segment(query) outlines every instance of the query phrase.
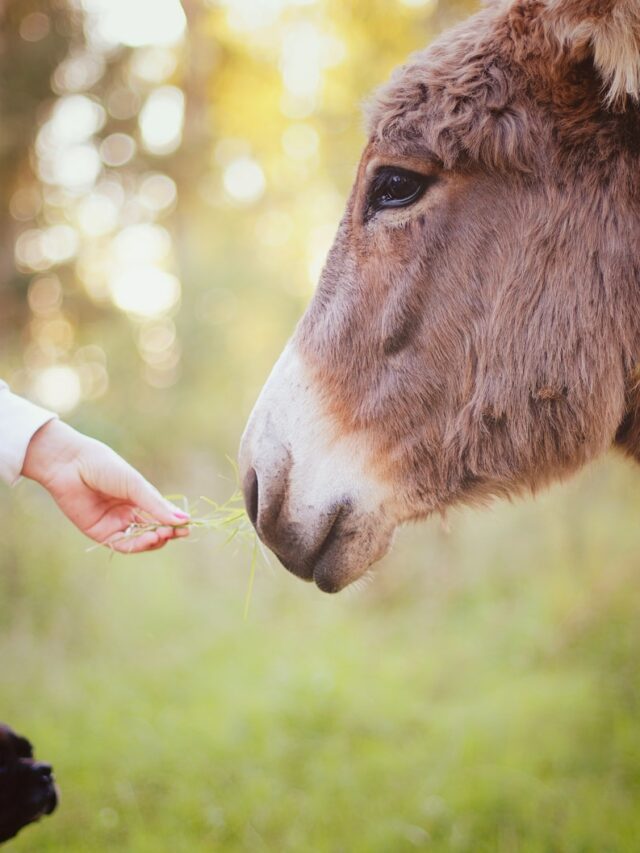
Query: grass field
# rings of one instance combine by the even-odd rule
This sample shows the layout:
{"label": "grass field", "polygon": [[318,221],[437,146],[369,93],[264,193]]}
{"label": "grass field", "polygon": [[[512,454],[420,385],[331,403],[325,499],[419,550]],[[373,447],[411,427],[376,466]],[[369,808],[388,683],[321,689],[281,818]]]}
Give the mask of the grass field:
{"label": "grass field", "polygon": [[42,495],[26,484],[2,498],[3,540],[0,556],[0,654],[2,662],[0,717],[31,737],[41,757],[53,761],[62,792],[60,811],[7,846],[7,853],[262,851],[397,853],[413,850],[521,853],[636,851],[640,834],[640,476],[622,462],[612,459],[535,501],[453,516],[448,534],[435,522],[401,532],[395,550],[366,589],[330,598],[292,578],[277,566],[259,568],[248,619],[242,618],[250,555],[222,548],[213,536],[134,560],[86,552],[83,540],[60,522]]}

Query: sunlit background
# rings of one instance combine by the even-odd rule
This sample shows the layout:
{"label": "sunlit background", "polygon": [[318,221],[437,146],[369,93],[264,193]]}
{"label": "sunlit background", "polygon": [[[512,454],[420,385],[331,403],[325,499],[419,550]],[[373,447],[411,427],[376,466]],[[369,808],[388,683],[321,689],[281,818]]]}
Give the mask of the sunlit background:
{"label": "sunlit background", "polygon": [[[53,761],[64,796],[59,813],[6,848],[17,851],[189,851],[393,852],[400,851],[635,851],[640,833],[640,683],[639,648],[640,473],[612,457],[537,501],[451,516],[448,530],[435,521],[403,532],[368,588],[329,599],[272,565],[259,564],[247,621],[242,619],[252,554],[209,534],[138,559],[113,559],[91,550],[33,483],[0,491],[0,717],[32,738],[41,757]],[[112,444],[168,493],[225,500],[235,490],[233,459],[244,421],[268,371],[308,301],[335,231],[364,141],[361,103],[398,63],[479,4],[467,0],[7,0],[0,7],[0,374],[18,392],[58,412],[77,427]]]}

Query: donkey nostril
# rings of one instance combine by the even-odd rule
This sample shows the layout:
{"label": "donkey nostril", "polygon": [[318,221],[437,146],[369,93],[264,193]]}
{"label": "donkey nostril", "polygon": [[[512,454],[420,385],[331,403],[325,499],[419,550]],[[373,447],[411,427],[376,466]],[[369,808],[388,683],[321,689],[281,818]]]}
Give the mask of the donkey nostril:
{"label": "donkey nostril", "polygon": [[252,467],[245,478],[244,487],[244,495],[247,512],[251,522],[255,526],[257,522],[259,503],[259,490],[257,473]]}

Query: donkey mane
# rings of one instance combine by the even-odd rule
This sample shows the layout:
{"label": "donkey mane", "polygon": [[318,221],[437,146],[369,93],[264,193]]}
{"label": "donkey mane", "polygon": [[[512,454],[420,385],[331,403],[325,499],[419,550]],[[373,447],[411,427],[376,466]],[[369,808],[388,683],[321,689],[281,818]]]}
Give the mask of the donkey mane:
{"label": "donkey mane", "polygon": [[637,120],[635,112],[625,112],[626,103],[640,98],[640,1],[630,0],[493,0],[485,9],[436,41],[427,52],[419,52],[395,72],[367,106],[367,124],[371,138],[415,145],[417,155],[424,154],[425,146],[448,170],[473,161],[497,170],[538,171],[545,138],[551,126],[538,108],[545,105],[552,114],[556,132],[567,148],[580,148],[579,157],[594,158],[600,168],[610,162],[631,134],[619,131],[622,123]]}

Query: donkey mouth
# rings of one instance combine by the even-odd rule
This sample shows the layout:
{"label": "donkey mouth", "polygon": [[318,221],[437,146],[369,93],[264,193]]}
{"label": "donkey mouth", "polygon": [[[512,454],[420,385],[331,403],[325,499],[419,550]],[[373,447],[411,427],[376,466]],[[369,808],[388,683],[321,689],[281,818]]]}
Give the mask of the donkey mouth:
{"label": "donkey mouth", "polygon": [[308,582],[314,582],[320,591],[330,594],[338,593],[360,577],[376,562],[388,552],[393,537],[394,527],[384,523],[383,519],[356,515],[350,503],[346,501],[332,513],[332,521],[324,528],[326,532],[319,545],[310,553],[301,548],[296,552],[280,553],[271,546],[280,563],[291,573]]}
{"label": "donkey mouth", "polygon": [[349,524],[350,518],[353,514],[353,508],[350,501],[345,501],[337,510],[332,524],[326,536],[319,549],[314,562],[313,580],[318,588],[325,593],[333,594],[338,592],[351,582],[346,571],[344,556],[348,549],[349,542],[353,537],[354,533]]}
{"label": "donkey mouth", "polygon": [[288,547],[284,549],[276,545],[263,535],[262,540],[271,548],[281,564],[291,573],[297,577],[308,582],[315,582],[321,591],[332,593],[340,591],[348,583],[341,570],[341,552],[344,538],[343,531],[346,519],[351,513],[350,503],[346,501],[327,514],[327,519],[323,525],[318,544],[311,550],[305,550],[300,544],[291,541],[292,537],[289,537]]}
{"label": "donkey mouth", "polygon": [[350,583],[349,579],[341,578],[339,568],[337,571],[334,564],[320,564],[314,571],[313,580],[320,591],[330,594],[334,594],[339,592]]}
{"label": "donkey mouth", "polygon": [[345,578],[341,570],[339,557],[335,562],[325,559],[308,569],[308,563],[294,562],[276,554],[278,560],[286,570],[298,578],[309,583],[315,583],[320,591],[331,594],[338,593],[351,582],[349,578]]}

